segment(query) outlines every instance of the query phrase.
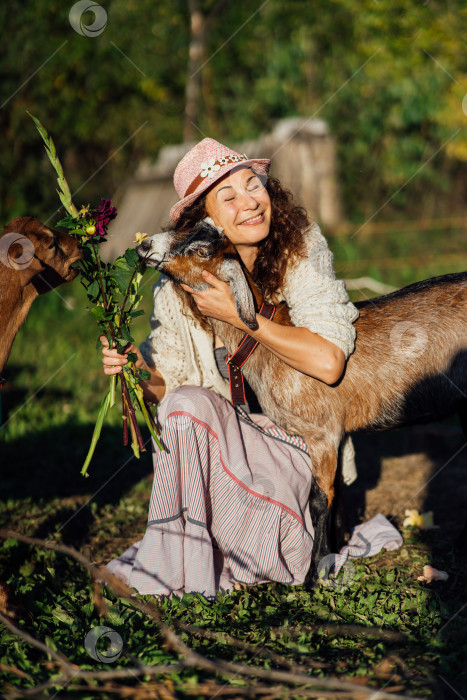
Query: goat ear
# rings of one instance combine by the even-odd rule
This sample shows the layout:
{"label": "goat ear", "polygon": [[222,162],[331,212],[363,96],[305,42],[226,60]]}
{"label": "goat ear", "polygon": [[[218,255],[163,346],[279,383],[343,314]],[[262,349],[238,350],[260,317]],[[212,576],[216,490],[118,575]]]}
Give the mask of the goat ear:
{"label": "goat ear", "polygon": [[221,265],[220,276],[223,280],[229,283],[233,292],[237,310],[239,316],[242,321],[250,330],[258,330],[258,323],[256,319],[256,314],[254,298],[239,261],[234,257],[225,257]]}

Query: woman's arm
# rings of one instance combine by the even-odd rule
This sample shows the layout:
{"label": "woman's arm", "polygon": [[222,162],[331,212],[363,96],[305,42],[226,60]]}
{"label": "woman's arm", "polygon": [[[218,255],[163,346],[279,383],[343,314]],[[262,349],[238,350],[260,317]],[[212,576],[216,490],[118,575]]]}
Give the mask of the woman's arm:
{"label": "woman's arm", "polygon": [[330,385],[338,381],[343,372],[345,364],[345,354],[336,344],[305,328],[290,326],[283,326],[267,319],[257,314],[258,330],[253,332],[240,322],[235,326],[248,333],[282,360],[299,371],[316,378]]}
{"label": "woman's arm", "polygon": [[281,359],[294,368],[329,384],[336,383],[342,374],[346,359],[353,350],[356,334],[353,323],[358,316],[358,311],[350,302],[343,282],[335,278],[332,254],[318,224],[314,223],[304,233],[307,255],[303,257],[294,257],[289,260],[283,283],[283,297],[288,305],[293,326],[281,326],[256,315],[259,326],[258,331],[252,332],[239,320],[230,286],[208,273],[203,273],[204,279],[213,287],[205,292],[197,293],[182,284],[186,290],[192,293],[200,311],[206,315],[225,321],[250,334]]}
{"label": "woman's arm", "polygon": [[321,380],[328,384],[333,384],[339,379],[343,371],[345,363],[345,355],[342,349],[332,342],[305,328],[290,326],[282,326],[257,314],[258,330],[252,331],[240,320],[236,308],[233,294],[228,284],[222,281],[207,271],[203,271],[203,279],[210,284],[212,288],[202,292],[196,292],[186,285],[181,285],[185,290],[191,293],[200,311],[204,314],[227,322],[241,330],[248,333],[282,360],[297,370]]}

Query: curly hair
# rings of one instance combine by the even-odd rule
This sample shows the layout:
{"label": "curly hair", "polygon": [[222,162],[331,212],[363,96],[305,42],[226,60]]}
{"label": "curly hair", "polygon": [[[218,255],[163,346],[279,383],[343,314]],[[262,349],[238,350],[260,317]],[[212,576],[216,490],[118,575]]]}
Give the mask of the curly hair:
{"label": "curly hair", "polygon": [[277,178],[268,178],[266,188],[271,198],[271,221],[269,234],[259,245],[258,253],[252,273],[252,277],[262,291],[265,297],[272,300],[276,293],[282,288],[288,262],[292,257],[304,257],[306,253],[306,246],[303,234],[310,224],[305,209],[297,205],[291,192],[283,188]]}
{"label": "curly hair", "polygon": [[[272,302],[282,288],[289,260],[294,257],[304,257],[306,253],[306,246],[303,232],[309,227],[310,223],[304,208],[297,205],[291,192],[283,188],[277,178],[269,177],[266,184],[266,188],[271,200],[271,222],[268,236],[258,244],[258,253],[252,273],[252,277],[266,298]],[[209,189],[189,207],[182,214],[175,226],[176,231],[191,231],[199,221],[207,216],[206,205],[206,199]],[[191,295],[187,293],[176,285],[177,292],[189,306],[191,311],[202,326],[204,330],[210,330],[210,326],[205,316],[200,313]],[[163,227],[165,231],[174,230],[173,224]]]}

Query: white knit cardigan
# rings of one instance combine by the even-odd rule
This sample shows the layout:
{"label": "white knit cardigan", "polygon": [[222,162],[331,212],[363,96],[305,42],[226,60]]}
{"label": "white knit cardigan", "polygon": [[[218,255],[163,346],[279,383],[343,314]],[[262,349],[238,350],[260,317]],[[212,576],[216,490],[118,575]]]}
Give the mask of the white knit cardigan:
{"label": "white knit cardigan", "polygon": [[[173,284],[166,276],[162,275],[154,287],[154,307],[150,322],[151,332],[141,346],[141,351],[148,365],[155,366],[164,378],[167,394],[182,385],[193,385],[210,389],[229,400],[230,394],[228,381],[222,377],[217,367],[214,352],[213,336],[204,330],[182,302],[174,289]],[[288,304],[292,323],[298,327],[304,327],[341,347],[347,359],[354,348],[356,333],[352,324],[358,316],[358,311],[349,300],[343,281],[336,280],[333,265],[333,257],[318,225],[314,222],[306,232],[308,257],[299,259],[290,258],[283,288],[275,299],[275,303],[284,300]],[[353,482],[356,477],[353,445],[348,438],[344,443],[342,452],[344,481],[348,484]]]}

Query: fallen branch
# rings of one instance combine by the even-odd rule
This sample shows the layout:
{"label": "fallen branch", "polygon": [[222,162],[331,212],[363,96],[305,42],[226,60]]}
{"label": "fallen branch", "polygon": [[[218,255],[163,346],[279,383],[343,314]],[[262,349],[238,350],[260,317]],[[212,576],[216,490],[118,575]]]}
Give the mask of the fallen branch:
{"label": "fallen branch", "polygon": [[12,538],[25,543],[65,554],[79,562],[89,571],[92,577],[105,582],[116,595],[128,600],[136,608],[153,619],[165,639],[167,647],[180,654],[182,658],[178,663],[162,666],[147,666],[140,664],[136,667],[102,671],[83,671],[59,653],[54,651],[18,628],[2,615],[0,619],[9,629],[29,643],[49,654],[60,664],[63,670],[61,675],[40,686],[19,692],[12,688],[5,696],[13,698],[35,695],[44,689],[69,683],[73,680],[93,680],[134,679],[141,676],[151,676],[171,673],[182,668],[197,668],[222,676],[240,676],[262,679],[269,681],[315,688],[320,690],[308,696],[323,697],[323,690],[334,691],[334,697],[339,697],[339,693],[344,693],[345,697],[361,698],[371,696],[383,700],[409,700],[408,697],[370,687],[362,687],[353,682],[330,678],[316,678],[304,674],[284,671],[270,670],[238,663],[207,659],[191,649],[163,622],[160,611],[153,606],[141,601],[134,595],[134,591],[103,567],[96,567],[83,554],[68,546],[28,536],[9,530],[0,529],[0,538],[7,539]]}
{"label": "fallen branch", "polygon": [[73,673],[81,667],[74,665],[62,654],[56,651],[39,640],[33,637],[28,633],[22,630],[14,624],[4,615],[0,612],[0,621],[12,632],[29,644],[35,647],[53,658],[62,668],[62,672],[67,678],[73,675]]}
{"label": "fallen branch", "polygon": [[[213,698],[232,695],[237,698],[242,696],[253,699],[263,695],[267,696],[267,700],[297,698],[297,689],[286,688],[282,685],[270,686],[251,685],[247,686],[232,686],[220,685],[214,682],[210,684],[203,682],[198,685],[181,685],[177,687],[177,692],[186,695],[194,695],[198,697]],[[181,695],[172,695],[169,690],[158,684],[149,683],[144,686],[139,685],[137,688],[109,683],[101,687],[93,686],[91,691],[99,693],[106,693],[110,696],[121,696],[127,700],[133,695],[139,700],[152,700],[157,697],[163,700],[175,699]],[[299,697],[320,698],[330,698],[334,700],[342,698],[358,699],[362,697],[357,695],[355,691],[349,692],[342,692],[337,695],[335,691],[328,691],[300,688]],[[73,690],[90,692],[90,687],[85,685],[73,686]],[[378,692],[374,690],[373,699],[377,700],[381,697]],[[397,695],[391,694],[391,698],[396,699]],[[413,700],[413,698],[406,697],[406,700]]]}
{"label": "fallen branch", "polygon": [[[258,646],[237,639],[225,632],[217,632],[185,623],[174,619],[173,623],[176,628],[182,631],[187,632],[193,635],[201,636],[212,641],[228,644],[242,650],[251,652],[256,655],[258,652]],[[280,655],[264,647],[262,649],[262,656],[265,656],[278,665],[296,671],[306,671],[307,667],[292,663]],[[329,668],[330,664],[309,659],[308,662],[308,668]]]}
{"label": "fallen branch", "polygon": [[1,663],[0,664],[0,672],[9,673],[16,675],[21,678],[26,678],[24,679],[32,680],[31,676],[25,672],[13,666]]}
{"label": "fallen branch", "polygon": [[342,625],[323,622],[315,625],[291,627],[280,627],[270,628],[270,631],[276,634],[288,634],[291,636],[298,637],[304,633],[317,632],[321,631],[331,636],[336,636],[340,637],[347,636],[362,636],[367,638],[380,639],[391,642],[398,643],[406,643],[408,640],[407,636],[401,632],[357,625],[347,624]]}

